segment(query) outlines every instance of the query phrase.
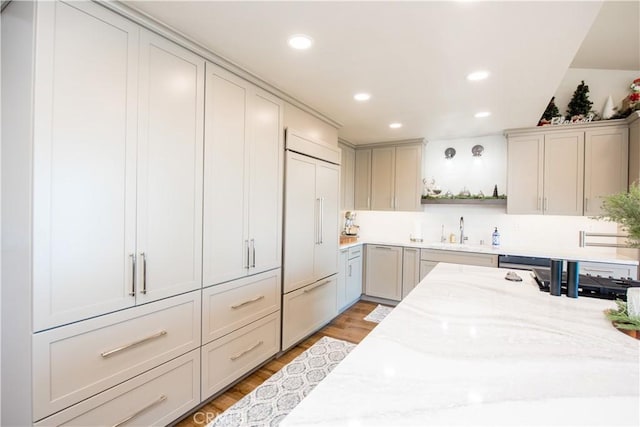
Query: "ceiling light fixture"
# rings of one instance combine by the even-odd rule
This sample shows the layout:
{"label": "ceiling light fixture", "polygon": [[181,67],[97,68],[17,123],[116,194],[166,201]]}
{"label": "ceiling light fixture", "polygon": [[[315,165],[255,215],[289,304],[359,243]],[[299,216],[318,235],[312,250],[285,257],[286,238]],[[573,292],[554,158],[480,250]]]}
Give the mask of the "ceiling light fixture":
{"label": "ceiling light fixture", "polygon": [[491,114],[491,113],[487,111],[482,111],[484,112],[479,112],[475,114],[475,117],[478,118],[485,118],[490,116]]}
{"label": "ceiling light fixture", "polygon": [[297,34],[290,37],[288,41],[289,46],[295,49],[300,50],[304,50],[308,49],[312,46],[313,42],[312,38],[306,35],[302,34]]}
{"label": "ceiling light fixture", "polygon": [[403,126],[402,123],[394,122],[389,125],[390,128],[394,129],[401,128]]}
{"label": "ceiling light fixture", "polygon": [[483,146],[478,144],[479,145],[474,145],[471,150],[474,157],[481,157],[484,150],[484,148]]}
{"label": "ceiling light fixture", "polygon": [[467,76],[467,80],[472,81],[477,81],[486,79],[489,75],[489,71],[479,70],[481,71],[476,71],[471,73]]}
{"label": "ceiling light fixture", "polygon": [[454,148],[450,147],[445,150],[445,158],[447,159],[451,159],[455,156],[456,152],[456,151]]}
{"label": "ceiling light fixture", "polygon": [[368,101],[371,97],[371,95],[367,93],[358,93],[354,95],[354,99],[357,101]]}

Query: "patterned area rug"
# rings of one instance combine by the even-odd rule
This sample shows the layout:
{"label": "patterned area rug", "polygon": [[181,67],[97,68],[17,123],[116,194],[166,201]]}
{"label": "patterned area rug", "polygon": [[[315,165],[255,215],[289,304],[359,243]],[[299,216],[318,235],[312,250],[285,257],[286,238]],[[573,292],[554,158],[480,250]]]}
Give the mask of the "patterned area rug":
{"label": "patterned area rug", "polygon": [[363,319],[371,322],[380,323],[393,309],[393,307],[389,307],[381,305],[379,305]]}
{"label": "patterned area rug", "polygon": [[327,337],[323,337],[259,386],[219,416],[206,427],[256,426],[277,426],[290,411],[356,346],[352,343]]}

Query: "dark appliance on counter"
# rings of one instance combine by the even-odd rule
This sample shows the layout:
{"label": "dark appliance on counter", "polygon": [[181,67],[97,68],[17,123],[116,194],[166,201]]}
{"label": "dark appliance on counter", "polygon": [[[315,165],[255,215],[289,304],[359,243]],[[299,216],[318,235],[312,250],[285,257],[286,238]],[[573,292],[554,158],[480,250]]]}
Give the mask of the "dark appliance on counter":
{"label": "dark appliance on counter", "polygon": [[545,269],[550,269],[550,258],[524,256],[506,255],[498,255],[498,268],[506,268],[522,270]]}
{"label": "dark appliance on counter", "polygon": [[[584,297],[590,297],[613,300],[618,299],[626,301],[626,293],[628,288],[633,287],[640,287],[640,281],[629,279],[618,279],[579,274],[578,295]],[[535,279],[541,291],[546,292],[550,291],[551,274],[550,270],[542,268],[534,268],[532,271]],[[567,274],[563,271],[561,287],[561,293],[567,295]]]}

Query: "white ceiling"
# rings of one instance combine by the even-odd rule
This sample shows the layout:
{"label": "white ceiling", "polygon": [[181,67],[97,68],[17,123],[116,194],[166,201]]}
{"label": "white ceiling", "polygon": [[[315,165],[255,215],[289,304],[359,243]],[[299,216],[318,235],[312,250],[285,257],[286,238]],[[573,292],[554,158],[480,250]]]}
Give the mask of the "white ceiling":
{"label": "white ceiling", "polygon": [[[534,126],[569,66],[588,68],[640,69],[638,30],[638,2],[606,2],[602,12],[607,11],[604,24],[597,23],[580,50],[581,45],[598,14],[602,3],[598,1],[509,2],[437,1],[408,2],[388,1],[362,2],[292,2],[136,1],[126,3],[181,32],[202,45],[341,124],[340,137],[355,144],[417,138],[434,140],[493,134],[508,128]],[[287,44],[287,37],[297,33],[309,34],[314,40],[314,46],[309,51],[292,51]],[[490,71],[490,78],[481,82],[468,82],[464,76],[478,68]],[[359,104],[351,97],[360,90],[371,93],[371,101]],[[489,118],[476,119],[473,114],[484,109],[493,112]],[[395,120],[404,124],[400,129],[390,129],[387,125]]]}

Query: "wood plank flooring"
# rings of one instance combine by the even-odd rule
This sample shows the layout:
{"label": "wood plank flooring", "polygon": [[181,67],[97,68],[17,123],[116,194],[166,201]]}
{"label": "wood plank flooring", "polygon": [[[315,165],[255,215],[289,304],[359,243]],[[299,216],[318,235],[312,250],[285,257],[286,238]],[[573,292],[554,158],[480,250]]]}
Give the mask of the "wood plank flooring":
{"label": "wood plank flooring", "polygon": [[250,375],[233,386],[217,397],[185,417],[175,425],[179,427],[201,427],[207,424],[224,411],[254,389],[321,338],[326,336],[347,341],[358,344],[377,324],[362,319],[376,307],[377,303],[365,301],[359,301],[337,317],[329,324],[276,359],[272,360]]}

